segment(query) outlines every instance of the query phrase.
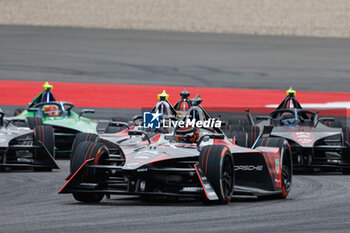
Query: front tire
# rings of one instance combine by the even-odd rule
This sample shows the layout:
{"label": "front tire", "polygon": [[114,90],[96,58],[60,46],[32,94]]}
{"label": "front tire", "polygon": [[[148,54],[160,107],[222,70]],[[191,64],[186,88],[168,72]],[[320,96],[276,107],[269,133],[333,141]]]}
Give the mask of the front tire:
{"label": "front tire", "polygon": [[104,195],[105,194],[95,193],[87,193],[81,192],[79,193],[73,193],[73,196],[75,200],[86,203],[98,203],[103,199]]}
{"label": "front tire", "polygon": [[97,134],[87,133],[77,133],[74,140],[72,144],[71,151],[71,158],[70,167],[72,167],[72,165],[73,157],[78,146],[81,142],[85,141],[94,142],[98,141],[99,137]]}
{"label": "front tire", "polygon": [[[34,145],[41,145],[41,143],[42,143],[53,157],[54,159],[55,157],[55,142],[54,131],[52,127],[51,126],[43,125],[39,125],[34,127],[34,132],[33,137]],[[41,163],[46,161],[48,156],[47,153],[44,148],[41,148],[35,151],[37,152],[34,155],[34,161]],[[33,167],[34,171],[50,171],[53,169],[50,167]],[[40,144],[39,141],[41,142]]]}
{"label": "front tire", "polygon": [[[82,141],[77,147],[71,160],[71,164],[70,171],[73,175],[83,164],[86,160],[90,159],[94,159],[94,164],[104,164],[105,159],[109,158],[108,148],[101,142],[96,142]],[[103,184],[107,178],[105,171],[100,169],[88,168],[83,172],[79,178],[82,182],[91,183],[100,183],[103,187]],[[99,202],[103,199],[104,195],[103,193],[91,193],[77,192],[72,195],[77,201],[95,203]]]}
{"label": "front tire", "polygon": [[87,133],[77,133],[74,140],[72,144],[71,153],[71,159],[77,147],[81,142],[86,141],[94,142],[98,141],[99,137],[97,134]]}
{"label": "front tire", "polygon": [[203,147],[200,153],[199,160],[199,164],[204,174],[213,188],[219,198],[218,203],[221,204],[225,204],[229,203],[232,197],[234,188],[234,162],[232,154],[227,146],[219,145],[212,145]]}

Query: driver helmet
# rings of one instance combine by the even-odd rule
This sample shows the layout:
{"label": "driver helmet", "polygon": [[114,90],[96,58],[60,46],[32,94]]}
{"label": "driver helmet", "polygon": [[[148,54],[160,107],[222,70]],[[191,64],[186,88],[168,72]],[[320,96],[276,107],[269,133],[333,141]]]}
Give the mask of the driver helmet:
{"label": "driver helmet", "polygon": [[59,116],[59,111],[57,110],[59,110],[58,106],[54,105],[44,105],[42,109],[46,116],[50,117],[54,117]]}
{"label": "driver helmet", "polygon": [[290,113],[284,113],[281,115],[280,122],[281,120],[281,125],[286,126],[292,126],[294,125],[296,121],[294,115]]}
{"label": "driver helmet", "polygon": [[193,127],[185,127],[177,129],[177,130],[175,134],[175,141],[179,142],[190,143],[196,143],[199,138],[199,133],[197,129]]}

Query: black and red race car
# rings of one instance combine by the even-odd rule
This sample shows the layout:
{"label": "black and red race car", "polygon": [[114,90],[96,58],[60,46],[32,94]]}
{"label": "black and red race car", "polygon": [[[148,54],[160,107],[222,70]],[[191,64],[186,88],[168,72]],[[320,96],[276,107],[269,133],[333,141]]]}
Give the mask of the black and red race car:
{"label": "black and red race car", "polygon": [[[343,127],[341,122],[329,117],[319,117],[319,113],[303,109],[295,97],[295,91],[291,89],[287,91],[287,96],[278,107],[267,116],[257,116],[258,123],[254,123],[250,114],[248,112],[248,118],[253,126],[255,132],[249,132],[250,130],[244,130],[244,126],[230,126],[234,129],[241,127],[242,131],[245,131],[247,138],[256,138],[256,133],[260,132],[264,127],[271,126],[270,138],[283,138],[287,140],[291,148],[293,160],[293,166],[295,170],[326,169],[341,169],[344,174],[350,174],[350,129],[347,127]],[[236,138],[239,144],[245,144],[251,146],[255,143],[248,140],[242,140],[242,133],[233,133],[232,136]]]}
{"label": "black and red race car", "polygon": [[[286,198],[291,189],[292,181],[292,165],[290,148],[287,141],[282,138],[271,138],[263,134],[253,149],[239,147],[226,137],[219,127],[197,127],[199,126],[181,127],[179,123],[171,132],[158,134],[148,140],[148,144],[137,147],[126,153],[121,146],[105,138],[98,138],[92,142],[82,140],[76,149],[71,159],[71,175],[69,179],[59,192],[59,194],[71,193],[76,200],[84,202],[100,202],[105,195],[137,195],[143,198],[156,196],[200,199],[206,202],[229,203],[233,194],[248,195],[263,197]],[[197,102],[197,106],[191,106],[182,120],[192,121],[195,115],[195,122],[201,121],[214,121],[202,107]],[[129,135],[147,135],[142,131],[135,131],[129,130]]]}

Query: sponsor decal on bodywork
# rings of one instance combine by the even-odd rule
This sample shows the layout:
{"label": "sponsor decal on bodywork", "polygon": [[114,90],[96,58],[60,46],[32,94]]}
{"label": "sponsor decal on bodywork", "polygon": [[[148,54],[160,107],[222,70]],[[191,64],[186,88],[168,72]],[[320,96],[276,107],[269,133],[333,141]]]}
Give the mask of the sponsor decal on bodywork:
{"label": "sponsor decal on bodywork", "polygon": [[261,165],[237,165],[239,166],[235,166],[235,171],[261,171],[263,170],[263,166]]}

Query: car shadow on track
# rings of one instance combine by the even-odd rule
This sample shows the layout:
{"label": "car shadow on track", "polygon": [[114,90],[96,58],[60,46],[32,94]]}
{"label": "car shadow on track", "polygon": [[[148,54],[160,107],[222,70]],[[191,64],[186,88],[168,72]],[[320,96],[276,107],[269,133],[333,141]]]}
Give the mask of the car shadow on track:
{"label": "car shadow on track", "polygon": [[341,172],[332,170],[328,171],[314,171],[308,170],[310,171],[294,171],[293,174],[294,175],[298,176],[299,175],[317,176],[344,176],[342,175],[347,176]]}
{"label": "car shadow on track", "polygon": [[[99,203],[86,203],[76,202],[66,203],[66,205],[75,205],[79,206],[82,205],[105,206],[166,206],[201,206],[205,207],[218,206],[214,203],[209,203],[198,200],[188,199],[189,200],[176,198],[168,199],[170,198],[162,199],[161,198],[146,200],[142,200],[138,197],[118,197],[109,199],[104,199]],[[234,196],[231,200],[230,204],[239,203],[258,203],[274,201],[281,201],[283,200],[270,199],[272,200],[266,199],[260,199],[254,196],[247,196],[249,197],[241,196]]]}

